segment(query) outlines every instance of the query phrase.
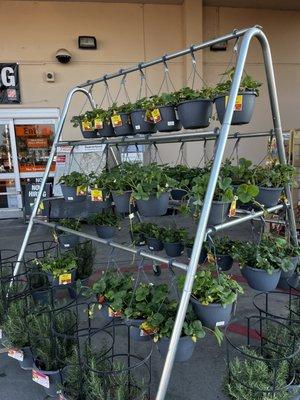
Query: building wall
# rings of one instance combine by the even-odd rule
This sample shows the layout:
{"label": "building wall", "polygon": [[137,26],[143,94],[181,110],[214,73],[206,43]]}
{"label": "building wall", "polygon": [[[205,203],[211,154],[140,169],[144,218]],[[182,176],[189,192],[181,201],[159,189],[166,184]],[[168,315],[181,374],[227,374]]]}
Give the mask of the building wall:
{"label": "building wall", "polygon": [[[235,28],[242,28],[257,25],[261,25],[269,40],[273,57],[276,81],[277,85],[283,129],[297,128],[300,126],[298,106],[300,79],[300,50],[296,43],[300,33],[300,12],[276,10],[227,8],[217,7],[205,7],[203,11],[204,16],[203,23],[204,39],[214,37],[231,31]],[[255,40],[251,45],[246,67],[246,72],[262,82],[261,94],[257,101],[253,120],[249,126],[232,128],[232,131],[264,131],[272,128],[272,122],[269,105],[267,87],[259,42]],[[212,52],[207,49],[204,53],[204,77],[210,83],[217,83],[220,78],[220,74],[225,71],[233,55],[233,43],[230,43],[227,52]],[[266,152],[266,139],[256,139],[255,142],[249,140],[239,146],[240,156],[244,155],[256,161],[260,161]],[[233,147],[233,143],[227,145],[229,155]]]}

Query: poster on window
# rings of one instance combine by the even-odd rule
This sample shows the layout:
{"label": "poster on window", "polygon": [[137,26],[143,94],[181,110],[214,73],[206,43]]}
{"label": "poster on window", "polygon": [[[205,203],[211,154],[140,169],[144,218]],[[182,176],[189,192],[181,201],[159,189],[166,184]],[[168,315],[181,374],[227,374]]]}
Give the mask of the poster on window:
{"label": "poster on window", "polygon": [[12,104],[21,103],[20,93],[19,72],[18,68],[18,64],[14,63],[0,63],[0,104]]}

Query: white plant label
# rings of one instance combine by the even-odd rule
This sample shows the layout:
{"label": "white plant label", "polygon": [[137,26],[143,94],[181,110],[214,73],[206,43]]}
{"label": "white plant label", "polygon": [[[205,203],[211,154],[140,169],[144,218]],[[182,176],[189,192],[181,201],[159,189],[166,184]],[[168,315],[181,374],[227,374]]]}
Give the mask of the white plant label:
{"label": "white plant label", "polygon": [[72,197],[68,197],[66,198],[70,201],[73,201],[75,199]]}
{"label": "white plant label", "polygon": [[129,214],[129,218],[131,221],[134,217],[135,216],[134,213],[130,213],[132,214]]}
{"label": "white plant label", "polygon": [[70,248],[70,244],[64,244],[64,247],[68,248],[69,246]]}
{"label": "white plant label", "polygon": [[3,337],[3,332],[1,328],[0,330],[0,339],[4,338]]}
{"label": "white plant label", "polygon": [[22,350],[14,348],[12,348],[8,350],[8,356],[12,358],[22,362],[24,359],[24,354]]}
{"label": "white plant label", "polygon": [[173,121],[168,121],[167,124],[169,126],[174,126],[175,124],[175,122]]}
{"label": "white plant label", "polygon": [[225,321],[220,321],[216,322],[216,327],[223,326],[225,325]]}
{"label": "white plant label", "polygon": [[151,250],[153,250],[155,249],[151,246],[149,246],[150,251]]}
{"label": "white plant label", "polygon": [[50,385],[49,377],[41,372],[33,369],[32,372],[32,380],[42,386],[48,389],[49,389]]}
{"label": "white plant label", "polygon": [[135,129],[138,130],[142,129],[141,128],[141,126],[139,125],[135,125]]}

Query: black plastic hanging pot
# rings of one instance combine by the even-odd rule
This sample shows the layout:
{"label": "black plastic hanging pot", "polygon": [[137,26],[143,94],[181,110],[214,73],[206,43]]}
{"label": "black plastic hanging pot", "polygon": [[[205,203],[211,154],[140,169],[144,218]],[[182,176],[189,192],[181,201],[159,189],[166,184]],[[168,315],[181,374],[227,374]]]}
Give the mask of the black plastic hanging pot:
{"label": "black plastic hanging pot", "polygon": [[146,240],[144,234],[142,233],[134,233],[134,234],[130,231],[131,240],[135,246],[144,246],[146,244]]}
{"label": "black plastic hanging pot", "polygon": [[92,201],[91,196],[87,196],[87,214],[89,215],[95,213],[99,213],[108,208],[111,207],[111,203],[112,203],[111,199],[105,195],[104,196],[105,199],[102,201]]}
{"label": "black plastic hanging pot", "polygon": [[132,191],[127,191],[122,194],[117,194],[116,192],[112,192],[113,201],[115,205],[117,212],[122,213],[129,213],[130,211],[130,200]]}
{"label": "black plastic hanging pot", "polygon": [[70,249],[75,247],[79,242],[79,237],[73,234],[68,233],[58,234],[58,240],[61,248],[66,249]]}
{"label": "black plastic hanging pot", "polygon": [[111,137],[115,136],[114,128],[113,128],[111,123],[104,122],[103,124],[103,128],[97,130],[97,137]]}
{"label": "black plastic hanging pot", "polygon": [[159,132],[163,132],[176,131],[180,130],[182,126],[180,121],[177,117],[174,106],[162,106],[158,107],[158,108],[160,112],[161,120],[162,121],[156,122],[156,127]]}
{"label": "black plastic hanging pot", "polygon": [[281,269],[275,269],[270,275],[267,271],[260,269],[255,268],[248,266],[244,266],[241,271],[243,276],[245,277],[250,287],[256,290],[266,292],[275,290],[278,284],[281,274]]}
{"label": "black plastic hanging pot", "polygon": [[64,199],[67,202],[82,202],[86,200],[86,195],[77,196],[77,189],[76,187],[72,187],[61,184],[61,188]]}
{"label": "black plastic hanging pot", "polygon": [[209,327],[207,328],[213,329],[216,327],[222,327],[226,326],[229,322],[233,311],[233,307],[234,303],[228,305],[224,307],[220,304],[216,303],[213,303],[206,305],[201,304],[196,298],[191,297],[191,301],[193,305],[194,310],[197,316],[204,326]]}
{"label": "black plastic hanging pot", "polygon": [[260,187],[259,188],[259,193],[255,199],[257,202],[263,205],[268,208],[277,205],[279,201],[282,190],[283,192],[283,187],[278,188]]}
{"label": "black plastic hanging pot", "polygon": [[114,127],[114,131],[116,136],[122,136],[133,135],[135,134],[131,123],[130,114],[128,113],[119,113],[122,123],[122,125],[120,126],[116,126]]}
{"label": "black plastic hanging pot", "polygon": [[[207,255],[207,250],[204,248],[203,247],[200,253],[198,264],[202,264],[206,261]],[[187,256],[190,260],[192,252],[192,247],[190,247],[186,246],[186,247]]]}
{"label": "black plastic hanging pot", "polygon": [[[175,356],[175,362],[183,362],[187,361],[192,357],[196,344],[191,338],[190,336],[182,336],[184,337],[180,337],[177,348]],[[157,343],[157,345],[159,352],[163,358],[166,358],[168,351],[170,340],[169,338],[161,338]]]}
{"label": "black plastic hanging pot", "polygon": [[164,242],[164,248],[166,253],[168,257],[177,257],[183,254],[184,249],[184,245],[181,243],[168,243]]}
{"label": "black plastic hanging pot", "polygon": [[[231,125],[239,125],[248,124],[252,117],[255,105],[255,101],[257,96],[255,92],[245,92],[239,94],[237,100],[235,110],[233,113],[232,121]],[[228,98],[228,95],[224,95],[220,96],[217,96],[214,100],[216,107],[218,118],[222,125],[225,114],[226,108],[226,102]]]}
{"label": "black plastic hanging pot", "polygon": [[64,284],[59,282],[59,278],[54,277],[51,273],[46,273],[46,274],[48,278],[49,284],[53,287],[61,286],[61,287],[70,285],[71,284],[75,281],[76,275],[76,267],[69,272],[65,273],[67,274],[71,274],[71,282],[67,284]]}
{"label": "black plastic hanging pot", "polygon": [[298,264],[299,260],[299,256],[294,256],[296,257],[291,257],[290,268],[286,271],[282,271],[281,274],[277,287],[281,289],[283,289],[288,290],[290,287],[288,283],[288,281],[293,275]]}
{"label": "black plastic hanging pot", "polygon": [[49,388],[43,387],[45,392],[48,396],[53,398],[57,398],[57,393],[59,390],[62,383],[60,371],[59,370],[53,371],[46,371],[42,370],[37,367],[36,362],[34,362],[33,366],[33,370],[34,370],[43,374],[44,375],[48,376],[49,380]]}
{"label": "black plastic hanging pot", "polygon": [[140,325],[145,321],[141,319],[128,319],[125,321],[126,325],[130,326],[129,330],[130,332],[130,337],[135,341],[142,342],[146,342],[151,340],[152,336],[147,334],[142,330],[140,329]]}
{"label": "black plastic hanging pot", "polygon": [[114,226],[98,225],[100,226],[95,226],[98,237],[102,238],[103,239],[109,239],[115,236],[117,230],[118,229]]}
{"label": "black plastic hanging pot", "polygon": [[204,128],[209,126],[212,113],[212,108],[213,102],[208,99],[196,99],[194,100],[188,100],[181,103],[177,106],[178,114],[180,120],[182,124],[185,129],[195,129]]}
{"label": "black plastic hanging pot", "polygon": [[147,111],[139,109],[141,110],[135,110],[130,114],[131,116],[131,120],[134,131],[137,134],[150,134],[154,133],[158,130],[157,129],[154,123],[146,120],[146,112]]}
{"label": "black plastic hanging pot", "polygon": [[164,246],[162,241],[160,239],[154,238],[148,238],[147,236],[146,241],[146,242],[148,246],[149,250],[154,251],[159,251],[163,250]]}
{"label": "black plastic hanging pot", "polygon": [[165,215],[167,213],[169,202],[169,194],[170,193],[166,192],[161,194],[157,199],[157,195],[151,195],[148,200],[138,200],[136,201],[137,207],[138,210],[141,215],[145,217],[152,217]]}
{"label": "black plastic hanging pot", "polygon": [[33,366],[33,358],[32,354],[31,349],[30,347],[24,347],[23,349],[22,347],[23,355],[23,361],[19,361],[19,366],[20,364],[21,369],[26,370],[32,370]]}
{"label": "black plastic hanging pot", "polygon": [[230,270],[233,264],[233,258],[229,255],[218,255],[218,254],[216,255],[217,261],[217,265],[218,269],[222,271],[226,271]]}
{"label": "black plastic hanging pot", "polygon": [[213,201],[211,207],[210,213],[208,221],[208,225],[216,225],[224,223],[226,221],[230,207],[231,202]]}
{"label": "black plastic hanging pot", "polygon": [[187,195],[187,191],[183,189],[172,189],[171,192],[171,196],[172,200],[179,201],[180,201]]}
{"label": "black plastic hanging pot", "polygon": [[97,130],[83,130],[81,126],[80,129],[81,127],[81,132],[83,136],[85,139],[96,138],[97,136]]}

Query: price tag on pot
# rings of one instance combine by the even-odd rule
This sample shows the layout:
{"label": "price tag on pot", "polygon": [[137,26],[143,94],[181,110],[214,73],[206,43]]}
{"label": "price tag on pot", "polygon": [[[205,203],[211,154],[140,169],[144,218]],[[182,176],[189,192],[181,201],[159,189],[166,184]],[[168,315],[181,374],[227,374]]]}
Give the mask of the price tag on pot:
{"label": "price tag on pot", "polygon": [[215,261],[215,259],[212,253],[210,251],[207,255],[207,259],[209,263],[214,263]]}
{"label": "price tag on pot", "polygon": [[98,189],[92,189],[91,192],[91,201],[94,202],[99,202],[103,201],[103,195],[102,190]]}
{"label": "price tag on pot", "polygon": [[[234,108],[234,111],[242,111],[243,107],[243,95],[237,95]],[[226,107],[228,102],[229,96],[225,96],[225,107]]]}
{"label": "price tag on pot", "polygon": [[236,215],[237,202],[238,198],[237,196],[234,196],[234,198],[231,204],[229,211],[229,217],[232,217]]}
{"label": "price tag on pot", "polygon": [[154,119],[153,118],[152,113],[149,109],[148,111],[146,111],[144,120],[146,121],[144,122],[153,123],[154,123]]}
{"label": "price tag on pot", "polygon": [[59,285],[63,285],[70,284],[72,281],[72,277],[71,273],[65,273],[67,274],[63,274],[59,275]]}
{"label": "price tag on pot", "polygon": [[111,117],[111,121],[114,128],[117,127],[123,126],[122,125],[122,120],[120,115],[116,114],[117,115],[114,115]]}
{"label": "price tag on pot", "polygon": [[82,126],[82,130],[85,131],[93,131],[93,129],[92,122],[88,121],[82,121],[81,126]]}
{"label": "price tag on pot", "polygon": [[157,108],[153,110],[152,113],[153,121],[156,123],[160,122],[162,120],[160,110]]}
{"label": "price tag on pot", "polygon": [[174,126],[175,125],[175,121],[168,121],[167,124],[169,126]]}
{"label": "price tag on pot", "polygon": [[41,372],[33,369],[32,372],[32,380],[37,383],[46,388],[49,389],[50,385],[49,377]]}
{"label": "price tag on pot", "polygon": [[87,192],[87,187],[83,185],[79,186],[77,186],[76,191],[76,195],[79,196],[85,196]]}
{"label": "price tag on pot", "polygon": [[95,118],[94,121],[94,129],[103,129],[103,122],[101,118]]}
{"label": "price tag on pot", "polygon": [[141,128],[141,126],[139,125],[135,125],[135,129],[138,130],[142,129]]}
{"label": "price tag on pot", "polygon": [[72,197],[68,196],[67,199],[69,201],[73,201],[75,199]]}
{"label": "price tag on pot", "polygon": [[216,327],[224,326],[225,325],[225,321],[220,321],[216,322],[216,326],[215,324]]}
{"label": "price tag on pot", "polygon": [[108,313],[109,317],[116,318],[117,318],[122,316],[122,312],[120,311],[115,311],[110,308],[112,307],[108,307]]}
{"label": "price tag on pot", "polygon": [[10,348],[8,351],[8,356],[12,358],[22,362],[24,359],[24,354],[22,350],[15,348]]}

